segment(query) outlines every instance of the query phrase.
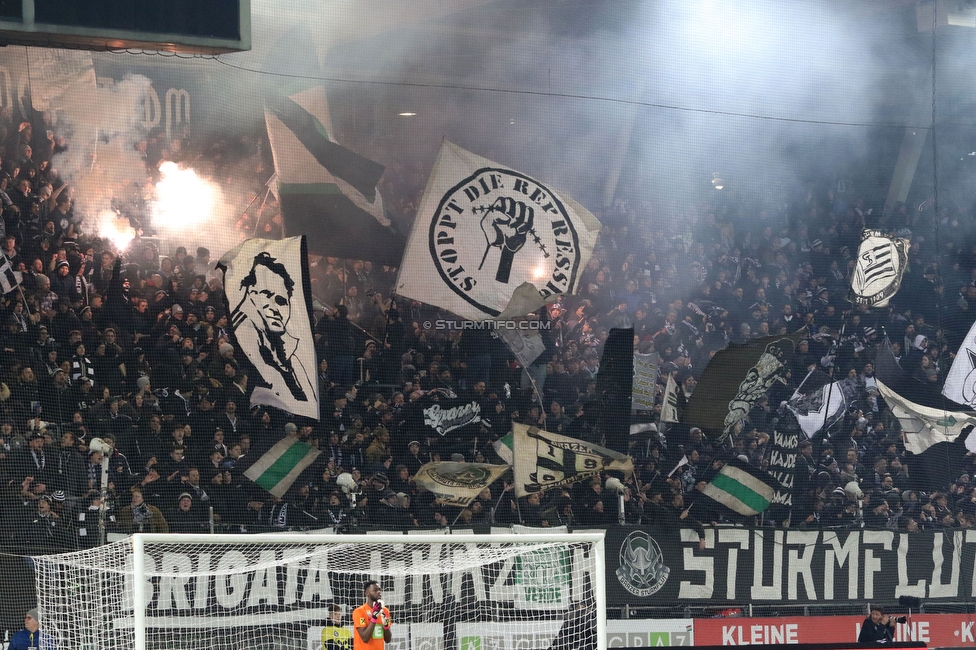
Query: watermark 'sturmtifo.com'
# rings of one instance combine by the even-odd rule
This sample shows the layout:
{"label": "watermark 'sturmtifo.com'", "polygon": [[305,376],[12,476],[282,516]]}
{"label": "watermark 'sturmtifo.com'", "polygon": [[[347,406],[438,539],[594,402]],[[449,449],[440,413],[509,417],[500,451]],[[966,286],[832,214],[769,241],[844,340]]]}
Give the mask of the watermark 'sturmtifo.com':
{"label": "watermark 'sturmtifo.com'", "polygon": [[431,321],[424,321],[421,326],[426,330],[441,330],[450,331],[473,330],[521,330],[526,331],[551,329],[552,323],[548,321],[532,320],[513,320],[459,321],[438,319]]}

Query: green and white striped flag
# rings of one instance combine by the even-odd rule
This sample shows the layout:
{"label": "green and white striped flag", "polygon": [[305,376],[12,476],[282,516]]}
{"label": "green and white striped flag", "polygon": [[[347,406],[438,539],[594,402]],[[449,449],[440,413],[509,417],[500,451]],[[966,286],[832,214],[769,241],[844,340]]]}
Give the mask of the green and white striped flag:
{"label": "green and white striped flag", "polygon": [[730,459],[722,468],[717,476],[702,490],[703,494],[741,516],[752,516],[761,513],[769,506],[776,487],[775,480],[767,473],[737,459]]}
{"label": "green and white striped flag", "polygon": [[287,491],[303,471],[311,465],[319,455],[321,451],[309,444],[292,437],[287,437],[277,443],[244,472],[245,476],[275,496],[282,498]]}
{"label": "green and white striped flag", "polygon": [[505,462],[510,465],[514,465],[514,455],[513,451],[514,441],[514,436],[513,432],[509,432],[507,435],[496,441],[493,444],[496,454]]}

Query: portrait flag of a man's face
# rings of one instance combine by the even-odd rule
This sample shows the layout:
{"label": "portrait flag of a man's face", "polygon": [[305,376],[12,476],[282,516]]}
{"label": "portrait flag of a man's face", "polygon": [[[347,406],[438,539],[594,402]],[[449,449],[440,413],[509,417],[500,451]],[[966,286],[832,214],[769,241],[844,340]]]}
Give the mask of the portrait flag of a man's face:
{"label": "portrait flag of a man's face", "polygon": [[255,372],[249,374],[249,386],[253,388],[251,403],[272,406],[296,415],[319,419],[319,398],[316,377],[316,359],[311,317],[311,298],[308,277],[307,255],[304,236],[279,240],[250,239],[223,255],[217,267],[224,271],[224,283],[231,323],[239,348]]}

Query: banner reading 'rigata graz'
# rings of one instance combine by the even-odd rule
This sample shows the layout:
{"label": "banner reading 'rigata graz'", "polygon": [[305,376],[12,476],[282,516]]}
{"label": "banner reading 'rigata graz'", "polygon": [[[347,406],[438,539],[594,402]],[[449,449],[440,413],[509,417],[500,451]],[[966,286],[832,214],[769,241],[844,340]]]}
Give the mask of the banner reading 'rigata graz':
{"label": "banner reading 'rigata graz'", "polygon": [[700,550],[698,534],[692,529],[675,531],[648,527],[615,527],[607,530],[606,547],[608,605],[655,606],[700,605],[707,600],[709,606],[786,603],[896,602],[901,595],[914,596],[928,602],[970,600],[976,575],[976,530],[903,533],[890,530],[839,529],[835,530],[779,530],[764,528],[705,528],[705,548]]}

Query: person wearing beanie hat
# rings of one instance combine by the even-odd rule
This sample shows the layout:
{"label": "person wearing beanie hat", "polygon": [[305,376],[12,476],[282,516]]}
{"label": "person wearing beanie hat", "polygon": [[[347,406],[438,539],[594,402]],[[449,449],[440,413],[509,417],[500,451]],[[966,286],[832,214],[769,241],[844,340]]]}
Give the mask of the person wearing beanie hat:
{"label": "person wearing beanie hat", "polygon": [[167,519],[170,527],[170,532],[179,533],[202,532],[207,519],[202,509],[197,508],[192,495],[188,492],[183,492],[177,497],[176,507]]}
{"label": "person wearing beanie hat", "polygon": [[9,644],[8,649],[13,650],[27,650],[33,648],[54,648],[53,638],[47,633],[40,631],[40,624],[41,618],[37,609],[32,607],[25,615],[25,619],[24,628],[14,634],[11,639]]}

